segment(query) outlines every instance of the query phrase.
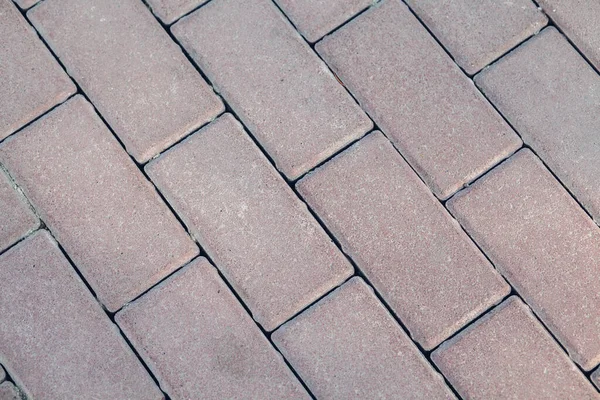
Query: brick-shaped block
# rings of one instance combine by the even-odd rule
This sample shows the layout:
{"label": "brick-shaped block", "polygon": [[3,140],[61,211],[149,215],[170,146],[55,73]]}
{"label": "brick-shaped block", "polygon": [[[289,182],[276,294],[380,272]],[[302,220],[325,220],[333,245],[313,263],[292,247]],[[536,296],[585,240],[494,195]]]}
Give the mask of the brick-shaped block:
{"label": "brick-shaped block", "polygon": [[342,247],[407,327],[412,337],[426,349],[433,348],[487,309],[501,301],[510,291],[509,287],[386,138],[379,131],[366,137],[335,158],[303,178],[295,187],[340,243]]}
{"label": "brick-shaped block", "polygon": [[38,37],[35,31],[23,17],[11,0],[0,0],[0,141],[76,92],[76,87]]}
{"label": "brick-shaped block", "polygon": [[273,341],[316,397],[320,399],[366,399],[381,398],[398,399],[455,399],[441,377],[430,365],[375,296],[372,289],[359,278],[352,279],[272,334]]}
{"label": "brick-shaped block", "polygon": [[109,319],[59,249],[57,244],[46,231],[39,231],[0,256],[0,360],[10,373],[17,384],[32,399],[63,399],[76,397],[83,399],[162,399],[162,394],[120,334],[116,326]]}
{"label": "brick-shaped block", "polygon": [[11,382],[5,382],[0,385],[0,400],[23,400],[23,393]]}
{"label": "brick-shaped block", "polygon": [[215,268],[204,258],[200,257],[115,315],[117,322],[158,380],[162,388],[171,398],[200,399],[309,399],[308,395],[284,362],[282,356],[274,349],[219,276]]}
{"label": "brick-shaped block", "polygon": [[151,8],[153,12],[163,23],[168,25],[173,23],[181,17],[186,14],[205,3],[208,0],[147,0],[148,4]]}
{"label": "brick-shaped block", "polygon": [[517,297],[513,296],[455,337],[443,344],[432,353],[432,360],[460,395],[466,399],[600,399],[600,396],[593,387],[534,316],[529,308]]}
{"label": "brick-shaped block", "polygon": [[130,154],[140,163],[145,162],[186,135],[212,119],[225,109],[222,103],[142,2],[138,0],[106,1],[90,0],[48,0],[29,11],[27,15],[33,24],[123,143]]}
{"label": "brick-shaped block", "polygon": [[545,14],[541,12],[531,0],[516,0],[508,1],[486,0],[473,1],[465,0],[406,0],[410,6],[435,36],[450,53],[456,62],[460,66],[471,76],[540,30],[547,24],[548,20]]}
{"label": "brick-shaped block", "polygon": [[598,327],[600,323],[600,297],[597,293],[600,284],[600,230],[568,193],[530,150],[522,150],[464,191],[447,202],[447,207],[495,265],[568,351],[572,359],[586,370],[590,370],[600,362],[600,344]]}
{"label": "brick-shaped block", "polygon": [[394,143],[417,172],[439,198],[445,199],[511,154],[522,145],[518,137],[400,0],[386,0],[367,11],[317,44],[317,50],[382,130]]}
{"label": "brick-shaped block", "polygon": [[365,134],[373,124],[352,98],[336,80],[334,76],[270,0],[214,0],[175,24],[171,30],[246,126],[274,161],[277,167],[291,180],[296,179],[349,143]]}
{"label": "brick-shaped block", "polygon": [[302,203],[248,136],[241,125],[230,114],[226,114],[150,163],[145,167],[148,174],[180,217],[248,307],[256,320],[267,330],[274,329],[350,276],[353,268]]}
{"label": "brick-shaped block", "polygon": [[15,189],[9,179],[4,172],[0,170],[0,251],[2,251],[19,240],[38,227],[39,223],[37,218],[29,207],[25,198],[19,193]]}
{"label": "brick-shaped block", "polygon": [[80,96],[76,96],[0,145],[0,161],[6,166],[49,228],[54,234],[103,304],[111,311],[115,311],[198,254],[198,248],[160,198],[153,186],[142,174],[89,104]]}
{"label": "brick-shaped block", "polygon": [[600,222],[600,77],[555,28],[551,27],[526,43],[477,76],[476,83],[522,136],[525,143],[532,147],[548,166],[586,208],[596,221]]}

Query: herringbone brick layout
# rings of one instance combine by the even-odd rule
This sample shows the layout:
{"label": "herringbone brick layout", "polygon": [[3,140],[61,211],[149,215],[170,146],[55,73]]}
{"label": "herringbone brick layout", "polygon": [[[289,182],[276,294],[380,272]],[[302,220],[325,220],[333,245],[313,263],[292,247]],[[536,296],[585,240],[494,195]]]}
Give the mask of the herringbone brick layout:
{"label": "herringbone brick layout", "polygon": [[600,399],[600,41],[600,1],[591,0],[0,0],[0,399],[84,400],[171,399]]}

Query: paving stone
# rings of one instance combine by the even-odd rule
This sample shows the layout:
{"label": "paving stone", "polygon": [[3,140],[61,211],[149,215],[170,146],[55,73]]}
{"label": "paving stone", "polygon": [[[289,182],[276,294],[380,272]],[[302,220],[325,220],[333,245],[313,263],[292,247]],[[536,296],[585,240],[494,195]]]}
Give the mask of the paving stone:
{"label": "paving stone", "polygon": [[572,359],[586,370],[590,370],[600,362],[600,343],[598,329],[600,325],[600,296],[597,289],[600,285],[600,230],[530,150],[522,150],[467,189],[446,203],[447,207],[500,271],[568,351]]}
{"label": "paving stone", "polygon": [[375,6],[318,43],[317,50],[382,130],[395,144],[413,167],[439,198],[445,199],[520,147],[521,142],[518,137],[444,51],[427,32],[404,4],[397,0],[386,0]]}
{"label": "paving stone", "polygon": [[0,0],[0,68],[1,72],[0,77],[0,141],[65,99],[76,92],[76,87],[36,34],[34,30],[22,16],[11,0]]}
{"label": "paving stone", "polygon": [[233,399],[309,399],[308,395],[284,362],[282,357],[271,345],[218,275],[216,270],[205,258],[199,258],[115,315],[117,322],[158,380],[164,391],[172,398]]}
{"label": "paving stone", "polygon": [[314,43],[330,32],[373,4],[374,0],[276,0],[276,2],[300,32],[309,42]]}
{"label": "paving stone", "polygon": [[147,181],[91,107],[81,96],[76,96],[19,133],[6,140],[0,147],[0,159],[32,202],[42,219],[54,234],[104,305],[111,311],[115,311],[198,254],[198,248],[159,197],[151,183]]}
{"label": "paving stone", "polygon": [[4,250],[37,228],[39,224],[37,218],[30,209],[25,199],[22,195],[15,190],[5,173],[0,170],[0,211],[0,242],[0,251]]}
{"label": "paving stone", "polygon": [[186,14],[205,3],[208,0],[147,0],[148,4],[156,16],[165,24],[171,24]]}
{"label": "paving stone", "polygon": [[105,314],[59,249],[57,244],[46,231],[39,231],[0,256],[0,359],[10,372],[17,385],[32,399],[64,399],[73,397],[91,399],[162,399],[162,394],[119,333],[117,328]]}
{"label": "paving stone", "polygon": [[471,76],[544,27],[549,20],[535,5],[531,0],[517,0],[507,1],[485,0],[475,2],[466,0],[407,0],[408,4],[442,44],[450,53],[456,62],[460,66]]}
{"label": "paving stone", "polygon": [[9,382],[5,382],[0,385],[0,400],[23,400],[22,393],[13,383]]}
{"label": "paving stone", "polygon": [[426,349],[433,348],[487,309],[500,301],[510,292],[510,288],[397,152],[381,133],[371,134],[301,180],[296,186],[299,192],[340,243],[345,252],[355,261],[357,265],[407,327],[412,337]]}
{"label": "paving stone", "polygon": [[27,9],[38,3],[39,0],[14,0],[19,6],[22,9]]}
{"label": "paving stone", "polygon": [[591,378],[592,381],[597,388],[600,389],[600,368],[598,368],[592,373]]}
{"label": "paving stone", "polygon": [[453,399],[454,397],[438,373],[433,370],[430,365],[375,296],[372,289],[359,278],[355,277],[291,321],[285,324],[272,335],[273,341],[317,398],[322,399],[371,399],[375,398],[432,399]]}
{"label": "paving stone", "polygon": [[352,98],[336,80],[325,64],[321,61],[271,1],[267,0],[214,0],[172,26],[173,33],[255,137],[288,179],[294,180],[372,128],[372,123]]}
{"label": "paving stone", "polygon": [[1,365],[0,368],[0,382],[2,382],[6,379],[6,375],[5,371]]}
{"label": "paving stone", "polygon": [[225,109],[222,103],[142,2],[138,0],[106,1],[95,0],[47,0],[27,13],[28,17],[83,90],[135,159],[141,164],[212,119]]}
{"label": "paving stone", "polygon": [[463,398],[472,399],[600,399],[600,395],[562,350],[521,300],[513,296],[455,337],[440,346],[432,355],[432,359],[452,385]]}
{"label": "paving stone", "polygon": [[521,135],[524,141],[533,148],[549,167],[586,208],[595,219],[600,223],[600,142],[598,133],[600,129],[600,77],[555,28],[548,28],[476,77],[476,82]]}
{"label": "paving stone", "polygon": [[256,321],[269,331],[274,329],[352,275],[353,268],[308,211],[306,207],[283,180],[244,131],[241,124],[228,113],[147,165],[146,171],[192,233],[251,311]]}

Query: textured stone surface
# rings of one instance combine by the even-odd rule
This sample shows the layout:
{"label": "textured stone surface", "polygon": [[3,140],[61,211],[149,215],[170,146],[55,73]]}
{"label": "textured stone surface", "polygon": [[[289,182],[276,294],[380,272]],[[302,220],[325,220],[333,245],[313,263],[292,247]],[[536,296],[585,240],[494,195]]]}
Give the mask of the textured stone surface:
{"label": "textured stone surface", "polygon": [[0,382],[3,382],[6,378],[6,373],[2,366],[0,366]]}
{"label": "textured stone surface", "polygon": [[230,114],[226,114],[146,166],[148,174],[251,311],[255,319],[267,330],[272,330],[353,274],[352,267],[307,210],[244,131],[242,127]]}
{"label": "textured stone surface", "polygon": [[522,142],[456,65],[420,24],[404,4],[397,0],[384,0],[317,44],[318,51],[387,136],[392,139],[401,152],[439,198],[446,198],[519,148]]}
{"label": "textured stone surface", "polygon": [[101,301],[109,310],[113,312],[198,254],[198,249],[152,187],[99,118],[90,105],[81,96],[76,96],[22,131],[8,139],[0,147],[0,160],[10,172],[73,261]]}
{"label": "textured stone surface", "polygon": [[579,200],[596,220],[600,221],[600,77],[555,28],[548,28],[476,77],[476,82],[521,135],[524,141],[533,148],[549,167]]}
{"label": "textured stone surface", "polygon": [[535,317],[527,306],[518,298],[513,296],[455,337],[445,343],[432,354],[432,359],[460,395],[466,399],[600,399],[600,395],[562,350]]}
{"label": "textured stone surface", "polygon": [[3,171],[0,171],[0,251],[2,251],[38,227],[38,220],[29,207],[24,197],[14,189],[10,181]]}
{"label": "textured stone surface", "polygon": [[171,398],[184,399],[309,399],[308,395],[284,362],[282,356],[277,353],[218,275],[214,267],[205,258],[199,258],[131,304],[117,314],[116,321],[157,378],[162,388]]}
{"label": "textured stone surface", "polygon": [[473,1],[465,0],[406,0],[410,6],[442,44],[450,53],[456,62],[470,75],[474,74],[544,27],[548,21],[546,16],[541,12],[531,0],[516,0],[508,1],[486,0]]}
{"label": "textured stone surface", "polygon": [[317,398],[322,399],[366,399],[381,398],[398,399],[453,399],[454,397],[441,378],[433,369],[375,296],[371,288],[359,278],[352,279],[272,334],[273,341]]}
{"label": "textured stone surface", "polygon": [[327,67],[302,39],[272,2],[268,0],[214,0],[173,26],[172,31],[228,103],[275,162],[276,166],[290,179],[295,179],[371,129],[372,123],[351,97],[336,80]]}
{"label": "textured stone surface", "polygon": [[355,261],[357,265],[407,327],[412,337],[426,349],[433,348],[484,311],[508,295],[510,288],[456,223],[381,133],[375,133],[368,136],[300,181],[296,186],[299,192],[340,243],[345,252]]}
{"label": "textured stone surface", "polygon": [[14,0],[22,9],[26,9],[31,7],[36,4],[39,0]]}
{"label": "textured stone surface", "polygon": [[139,162],[144,162],[225,110],[221,102],[141,1],[137,0],[106,1],[88,0],[47,0],[27,13],[28,17],[43,37],[124,144],[130,154]]}
{"label": "textured stone surface", "polygon": [[9,382],[5,382],[0,385],[0,400],[23,400],[22,394],[19,390],[13,383]]}
{"label": "textured stone surface", "polygon": [[315,42],[365,9],[375,2],[372,0],[275,0],[302,35],[311,43]]}
{"label": "textured stone surface", "polygon": [[572,359],[585,369],[590,370],[600,362],[600,295],[598,291],[600,284],[600,230],[530,150],[522,150],[464,191],[459,193],[446,204],[461,224],[489,257],[499,271],[504,275],[568,351]]}
{"label": "textured stone surface", "polygon": [[600,368],[598,368],[592,373],[591,378],[592,381],[597,388],[600,389]]}
{"label": "textured stone surface", "polygon": [[148,4],[151,8],[155,15],[159,17],[164,24],[171,24],[184,15],[205,3],[208,0],[147,0]]}
{"label": "textured stone surface", "polygon": [[162,399],[162,395],[124,340],[63,255],[54,241],[47,232],[41,230],[9,250],[0,257],[0,362],[6,366],[15,381],[32,399],[63,399],[76,397],[82,399]]}
{"label": "textured stone surface", "polygon": [[0,0],[0,72],[0,128],[0,140],[6,137],[57,104],[63,101],[76,91],[75,86],[36,34],[34,30],[22,16],[15,5],[9,0]]}

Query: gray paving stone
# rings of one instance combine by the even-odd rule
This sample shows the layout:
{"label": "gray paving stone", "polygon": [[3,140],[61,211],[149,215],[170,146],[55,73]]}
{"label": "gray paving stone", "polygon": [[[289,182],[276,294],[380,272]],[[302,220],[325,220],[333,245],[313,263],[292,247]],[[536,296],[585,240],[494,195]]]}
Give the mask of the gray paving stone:
{"label": "gray paving stone", "polygon": [[600,368],[598,368],[592,373],[591,378],[592,382],[599,390],[600,388]]}
{"label": "gray paving stone", "polygon": [[205,3],[208,0],[147,0],[147,2],[156,16],[160,18],[163,23],[168,25],[174,22],[184,15]]}
{"label": "gray paving stone", "polygon": [[14,2],[18,4],[21,9],[27,9],[31,7],[39,2],[39,0],[14,0]]}
{"label": "gray paving stone", "polygon": [[0,400],[23,400],[23,394],[13,383],[9,382],[5,382],[0,385]]}
{"label": "gray paving stone", "polygon": [[4,381],[6,378],[6,373],[2,366],[0,366],[0,383]]}
{"label": "gray paving stone", "polygon": [[24,197],[14,189],[10,181],[3,171],[0,170],[0,211],[0,249],[1,252],[31,232],[38,227],[39,223],[37,218],[29,207]]}

